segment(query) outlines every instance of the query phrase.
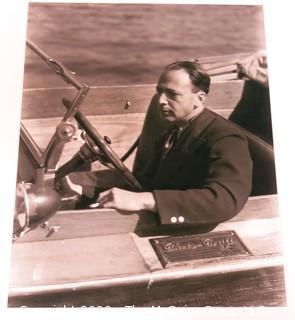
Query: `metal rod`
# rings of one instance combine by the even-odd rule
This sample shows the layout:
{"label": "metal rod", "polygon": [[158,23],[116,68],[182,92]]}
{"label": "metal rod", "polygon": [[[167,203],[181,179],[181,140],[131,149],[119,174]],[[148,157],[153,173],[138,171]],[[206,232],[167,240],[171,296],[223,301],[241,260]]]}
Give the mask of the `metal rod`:
{"label": "metal rod", "polygon": [[78,89],[81,89],[84,85],[77,80],[74,76],[72,72],[61,62],[57,61],[52,58],[35,44],[29,40],[27,40],[26,43],[28,47],[47,63],[51,69],[52,69],[66,82],[71,84]]}
{"label": "metal rod", "polygon": [[[72,85],[79,90],[71,106],[67,111],[62,120],[64,122],[68,121],[72,121],[75,114],[84,100],[89,90],[89,86],[86,84],[79,81],[74,77],[72,72],[64,65],[60,62],[57,61],[52,58],[35,44],[29,40],[27,40],[26,43],[29,48],[48,64],[50,68],[66,82]],[[49,166],[54,167],[58,161],[65,142],[58,139],[56,131],[55,132],[42,155],[40,160],[42,166]]]}
{"label": "metal rod", "polygon": [[38,167],[42,167],[42,153],[39,147],[36,143],[32,138],[26,128],[22,122],[21,121],[20,134],[20,138],[25,146],[29,151],[29,154],[32,156],[33,162],[34,160]]}

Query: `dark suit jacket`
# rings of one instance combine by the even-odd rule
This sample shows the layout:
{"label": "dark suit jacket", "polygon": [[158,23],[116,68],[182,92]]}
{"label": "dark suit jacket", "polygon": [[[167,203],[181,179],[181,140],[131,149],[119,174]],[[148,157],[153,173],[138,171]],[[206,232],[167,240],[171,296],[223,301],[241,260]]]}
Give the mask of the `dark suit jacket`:
{"label": "dark suit jacket", "polygon": [[249,153],[247,139],[229,122],[210,111],[205,109],[190,125],[182,134],[177,142],[164,159],[161,156],[163,139],[160,137],[147,147],[151,151],[149,157],[144,157],[140,154],[146,152],[144,143],[139,144],[134,167],[134,174],[146,190],[153,191],[157,204],[161,224],[195,224],[200,225],[217,224],[234,216],[242,209],[251,191],[252,161]]}

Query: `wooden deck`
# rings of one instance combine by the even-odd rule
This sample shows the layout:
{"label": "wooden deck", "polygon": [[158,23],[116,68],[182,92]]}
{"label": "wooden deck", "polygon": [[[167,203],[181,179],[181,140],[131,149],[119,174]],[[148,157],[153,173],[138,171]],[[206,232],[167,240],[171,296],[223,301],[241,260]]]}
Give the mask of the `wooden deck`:
{"label": "wooden deck", "polygon": [[[96,115],[119,114],[124,115],[130,113],[142,113],[146,111],[150,101],[155,92],[156,84],[148,84],[146,85],[114,86],[98,87],[91,87],[86,99],[82,106],[81,111],[86,115]],[[61,116],[65,113],[61,101],[63,97],[71,99],[75,94],[75,89],[68,87],[62,87],[60,88],[30,89],[25,89],[23,94],[22,111],[22,118],[28,119],[39,118],[51,118]],[[206,101],[207,107],[227,114],[235,107],[241,96],[244,80],[233,80],[231,81],[212,81],[210,92]],[[126,100],[130,100],[131,106],[127,109],[125,109]]]}
{"label": "wooden deck", "polygon": [[[180,306],[185,304],[191,306],[282,306],[286,304],[284,288],[283,263],[280,234],[280,227],[276,196],[265,196],[250,199],[239,215],[230,221],[221,224],[213,231],[234,230],[253,254],[250,256],[213,259],[195,261],[166,269],[162,266],[149,242],[152,233],[157,227],[152,214],[122,216],[114,210],[70,211],[59,212],[51,220],[51,224],[61,226],[60,230],[49,238],[45,238],[46,232],[42,229],[36,229],[18,241],[13,246],[9,306],[25,305],[30,306],[79,306],[84,305],[103,306],[107,305],[116,306],[133,305],[137,306],[168,305]],[[167,230],[162,230],[161,235],[172,234]],[[144,230],[145,236],[140,236]]]}

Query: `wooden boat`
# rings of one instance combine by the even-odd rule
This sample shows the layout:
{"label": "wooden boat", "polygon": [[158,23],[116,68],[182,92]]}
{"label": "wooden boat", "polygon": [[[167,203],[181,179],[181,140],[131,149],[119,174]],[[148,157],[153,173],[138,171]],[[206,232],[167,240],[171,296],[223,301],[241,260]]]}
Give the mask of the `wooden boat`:
{"label": "wooden boat", "polygon": [[[194,230],[171,230],[158,226],[152,215],[136,214],[123,216],[113,209],[83,209],[60,210],[48,221],[58,232],[48,232],[39,226],[15,241],[12,248],[11,275],[9,293],[9,306],[47,307],[116,306],[180,306],[286,306],[284,274],[277,195],[273,193],[250,197],[246,205],[236,217],[221,224],[209,233],[196,235]],[[95,128],[112,139],[112,149],[121,157],[140,133],[151,97],[154,91],[154,85],[135,85],[133,86],[91,87],[83,113]],[[62,97],[73,99],[76,89],[69,87],[45,89],[24,90],[22,120],[37,145],[45,147],[65,112],[61,104]],[[241,97],[244,80],[236,80],[236,69],[227,73],[225,77],[218,74],[218,68],[222,67],[223,60],[214,58],[202,61],[217,72],[213,80],[211,92],[207,100],[207,106],[215,112],[225,117],[229,115]],[[67,162],[82,144],[77,140],[66,144],[60,162]],[[20,150],[19,171],[20,178],[25,179],[24,174],[20,175],[24,168],[30,169],[30,163],[24,163],[27,158]],[[196,252],[197,243],[205,243],[206,254]],[[131,169],[133,161],[133,155],[126,162],[126,166]],[[92,169],[101,170],[101,163],[93,163]],[[237,59],[233,56],[224,58],[226,62]],[[192,256],[187,255],[192,251],[196,254]],[[32,114],[32,108],[39,111]],[[212,249],[217,248],[217,252],[213,253]],[[177,257],[172,257],[171,252]]]}

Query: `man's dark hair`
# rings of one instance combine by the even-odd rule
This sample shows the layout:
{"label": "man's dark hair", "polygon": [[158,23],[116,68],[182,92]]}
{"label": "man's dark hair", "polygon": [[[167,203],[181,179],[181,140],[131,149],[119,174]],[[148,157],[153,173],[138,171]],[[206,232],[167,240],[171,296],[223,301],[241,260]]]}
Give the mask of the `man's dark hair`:
{"label": "man's dark hair", "polygon": [[187,72],[194,86],[195,86],[203,91],[207,94],[209,93],[210,83],[211,82],[210,77],[201,67],[197,62],[185,61],[177,61],[175,62],[170,64],[165,67],[164,72],[183,69]]}

